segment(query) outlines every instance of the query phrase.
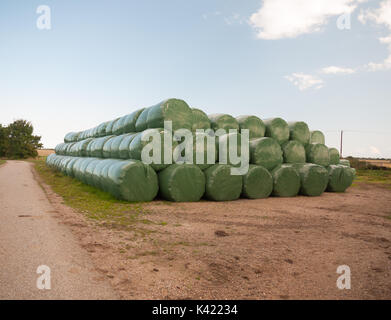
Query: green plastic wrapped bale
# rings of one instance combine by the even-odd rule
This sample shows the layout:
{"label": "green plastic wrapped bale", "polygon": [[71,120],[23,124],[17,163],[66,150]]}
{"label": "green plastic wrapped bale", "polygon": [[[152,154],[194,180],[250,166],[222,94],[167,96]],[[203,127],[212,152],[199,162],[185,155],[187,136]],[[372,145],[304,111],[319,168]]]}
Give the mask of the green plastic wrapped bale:
{"label": "green plastic wrapped bale", "polygon": [[[101,183],[102,181],[101,174],[103,169],[107,166],[109,166],[115,162],[115,160],[113,159],[104,159],[100,161],[99,162],[94,168],[92,178],[92,184],[93,186],[102,190],[105,190],[105,186],[107,185]],[[107,172],[108,174],[108,169]]]}
{"label": "green plastic wrapped bale", "polygon": [[355,170],[355,168],[351,168],[353,175],[353,180],[357,178],[356,168]]}
{"label": "green plastic wrapped bale", "polygon": [[338,149],[334,148],[329,148],[329,152],[330,162],[331,165],[338,165],[340,162],[340,155]]}
{"label": "green plastic wrapped bale", "polygon": [[103,148],[105,144],[107,141],[116,136],[104,136],[106,137],[96,138],[95,137],[94,141],[91,146],[91,156],[94,157],[99,158],[103,158]]}
{"label": "green plastic wrapped bale", "polygon": [[178,99],[168,99],[156,105],[151,107],[148,113],[147,122],[147,128],[164,128],[164,121],[172,121],[172,130],[175,131],[179,129],[185,129],[192,130],[193,121],[192,118],[193,117],[192,110],[185,101]]}
{"label": "green plastic wrapped bale", "polygon": [[159,192],[161,197],[169,201],[182,202],[188,202],[199,201],[205,192],[205,176],[201,169],[195,165],[189,164],[173,164],[158,173],[159,182]]}
{"label": "green plastic wrapped bale", "polygon": [[115,135],[122,135],[124,132],[124,123],[126,119],[127,115],[121,117],[113,124],[112,133]]}
{"label": "green plastic wrapped bale", "polygon": [[318,143],[310,143],[305,147],[306,151],[306,154],[307,162],[317,164],[325,167],[329,166],[330,162],[329,149],[325,145]]}
{"label": "green plastic wrapped bale", "polygon": [[325,144],[325,138],[324,134],[320,131],[319,130],[315,130],[310,132],[310,143],[316,143]]}
{"label": "green plastic wrapped bale", "polygon": [[76,162],[77,160],[78,162],[79,157],[75,157],[69,162],[68,163],[66,167],[66,175],[72,177],[74,177],[73,170],[73,166]]}
{"label": "green plastic wrapped bale", "polygon": [[61,144],[57,144],[55,148],[55,152],[57,155],[61,155],[61,151],[62,147],[67,143],[59,143]]}
{"label": "green plastic wrapped bale", "polygon": [[87,150],[88,146],[93,140],[93,138],[87,138],[87,139],[80,141],[78,147],[77,152],[77,156],[82,157],[86,157],[87,155]]}
{"label": "green plastic wrapped bale", "polygon": [[350,161],[346,159],[340,159],[339,164],[345,166],[350,167],[351,165],[350,166]]}
{"label": "green plastic wrapped bale", "polygon": [[216,138],[216,151],[219,164],[227,164],[231,165],[236,166],[240,165],[241,147],[241,137],[240,133],[228,133]]}
{"label": "green plastic wrapped bale", "polygon": [[289,129],[290,131],[290,135],[289,139],[291,140],[295,140],[299,142],[304,145],[308,144],[310,141],[310,131],[308,126],[305,122],[299,121],[295,122],[288,122]]}
{"label": "green plastic wrapped bale", "polygon": [[268,170],[261,166],[254,165],[250,164],[247,174],[243,175],[242,196],[251,199],[258,199],[265,198],[269,197],[273,189],[273,180],[271,175]]}
{"label": "green plastic wrapped bale", "polygon": [[219,129],[227,130],[226,131],[228,134],[229,130],[230,129],[235,129],[239,131],[240,127],[238,122],[235,118],[230,115],[226,114],[212,114],[208,116],[211,122],[211,127],[215,132]]}
{"label": "green plastic wrapped bale", "polygon": [[296,169],[300,176],[301,181],[300,194],[307,196],[320,196],[326,189],[329,179],[328,175],[328,171],[323,167],[315,164],[295,164],[292,166]]}
{"label": "green plastic wrapped bale", "polygon": [[117,162],[109,167],[108,174],[109,190],[116,198],[126,200],[126,201],[137,202],[152,201],[156,196],[159,190],[157,173],[149,166],[144,164],[140,161],[132,160],[118,160]]}
{"label": "green plastic wrapped bale", "polygon": [[117,136],[108,136],[108,139],[104,142],[103,146],[102,151],[103,158],[111,158],[111,145],[116,137]]}
{"label": "green plastic wrapped bale", "polygon": [[255,116],[249,115],[243,115],[241,116],[235,117],[239,124],[240,130],[241,132],[244,128],[249,130],[249,138],[252,139],[260,138],[265,136],[266,127],[263,121],[259,118]]}
{"label": "green plastic wrapped bale", "polygon": [[231,175],[231,170],[232,166],[224,164],[215,164],[204,171],[206,179],[206,184],[205,195],[207,199],[217,201],[228,201],[235,200],[239,198],[242,190],[242,176],[238,175]]}
{"label": "green plastic wrapped bale", "polygon": [[[206,133],[199,133],[194,133],[193,140],[193,163],[197,165],[201,170],[204,170],[216,163],[217,157],[217,152],[215,142],[215,137],[211,136]],[[208,159],[209,156],[209,161]]]}
{"label": "green plastic wrapped bale", "polygon": [[129,147],[131,142],[136,135],[136,133],[128,133],[130,134],[126,134],[124,138],[122,140],[119,146],[119,158],[122,159],[130,159],[129,151]]}
{"label": "green plastic wrapped bale", "polygon": [[273,190],[272,195],[279,197],[292,197],[296,196],[299,192],[301,184],[300,176],[296,169],[290,164],[284,164],[277,167],[271,172],[273,179]]}
{"label": "green plastic wrapped bale", "polygon": [[139,115],[135,124],[135,128],[136,132],[141,132],[147,129],[148,128],[148,124],[147,122],[148,118],[148,114],[151,109],[151,107],[147,107],[149,108],[144,108],[142,112]]}
{"label": "green plastic wrapped bale", "polygon": [[279,144],[272,138],[265,137],[256,139],[250,141],[250,147],[249,145],[250,153],[250,163],[262,166],[269,170],[271,170],[277,166],[283,163],[283,153]]}
{"label": "green plastic wrapped bale", "polygon": [[110,145],[110,158],[119,159],[120,159],[120,151],[119,149],[122,142],[124,138],[125,138],[130,135],[128,134],[123,134],[116,137],[114,137]]}
{"label": "green plastic wrapped bale", "polygon": [[94,158],[94,160],[90,161],[86,167],[85,166],[84,174],[84,178],[83,176],[84,181],[83,182],[89,185],[94,185],[94,177],[93,175],[95,167],[103,160],[101,159]]}
{"label": "green plastic wrapped bale", "polygon": [[211,124],[209,119],[206,113],[205,113],[201,110],[200,109],[192,108],[192,130],[194,133],[197,129],[201,129],[206,130],[211,128]]}
{"label": "green plastic wrapped bale", "polygon": [[74,142],[78,141],[78,138],[80,133],[78,132],[70,132],[69,134],[68,132],[64,138],[64,142]]}
{"label": "green plastic wrapped bale", "polygon": [[270,137],[274,139],[281,145],[287,141],[289,140],[290,132],[289,127],[287,122],[281,118],[273,118],[264,120],[266,127],[265,136]]}
{"label": "green plastic wrapped bale", "polygon": [[283,152],[283,157],[284,163],[305,163],[306,161],[306,152],[304,147],[303,144],[298,141],[294,140],[292,140],[285,142],[281,147],[281,148]]}
{"label": "green plastic wrapped bale", "polygon": [[97,135],[98,137],[102,137],[106,136],[106,126],[108,125],[109,121],[105,122],[104,122],[99,125],[98,124],[97,131]]}
{"label": "green plastic wrapped bale", "polygon": [[[150,164],[154,170],[159,171],[164,169],[171,163],[166,163],[164,155],[165,152],[170,152],[174,161],[173,151],[177,144],[175,141],[172,141],[172,136],[170,132],[168,132],[161,128],[154,129],[147,129],[142,132],[135,135],[131,142],[129,146],[129,158],[137,160],[142,160],[142,149],[152,142],[155,135],[159,135],[160,139],[161,153],[158,161]],[[170,148],[164,144],[164,132],[171,137],[172,147]],[[151,149],[149,152],[150,157],[154,156]],[[167,151],[164,150],[167,149]]]}
{"label": "green plastic wrapped bale", "polygon": [[144,108],[137,110],[126,116],[126,117],[123,123],[123,132],[126,133],[131,133],[136,132],[136,123],[138,119],[138,118],[144,109]]}
{"label": "green plastic wrapped bale", "polygon": [[113,128],[116,123],[120,118],[119,118],[112,120],[107,123],[105,130],[106,130],[106,134],[104,135],[108,136],[113,135]]}
{"label": "green plastic wrapped bale", "polygon": [[349,167],[348,167],[341,165],[331,165],[328,167],[329,179],[327,189],[328,192],[343,192],[349,187],[350,187],[353,182],[354,178],[354,171]]}

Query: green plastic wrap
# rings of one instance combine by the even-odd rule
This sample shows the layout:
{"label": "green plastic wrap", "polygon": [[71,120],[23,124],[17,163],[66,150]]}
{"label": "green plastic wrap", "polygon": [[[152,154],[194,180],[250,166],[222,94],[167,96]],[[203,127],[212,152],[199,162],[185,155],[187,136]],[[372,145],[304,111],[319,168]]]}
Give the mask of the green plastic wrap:
{"label": "green plastic wrap", "polygon": [[172,130],[185,129],[192,130],[193,121],[192,120],[192,110],[185,101],[178,99],[168,99],[156,105],[151,107],[148,113],[147,122],[147,128],[164,128],[164,121],[172,121]]}
{"label": "green plastic wrap", "polygon": [[125,138],[130,135],[128,134],[123,134],[113,138],[111,143],[110,146],[110,158],[118,159],[122,158],[120,156],[120,151],[119,149],[122,142],[124,138]]}
{"label": "green plastic wrap", "polygon": [[247,129],[249,130],[249,138],[252,139],[261,138],[265,136],[266,126],[263,121],[259,118],[255,116],[247,115],[242,115],[242,116],[235,117],[239,124],[240,130]]}
{"label": "green plastic wrap", "polygon": [[280,145],[284,143],[289,140],[290,132],[289,127],[287,122],[281,118],[270,118],[272,119],[268,119],[264,120],[264,124],[266,125],[265,137],[270,137],[276,140]]}
{"label": "green plastic wrap", "polygon": [[113,125],[112,131],[113,135],[122,135],[124,132],[124,122],[126,121],[126,117],[129,115],[125,115],[125,116],[120,117]]}
{"label": "green plastic wrap", "polygon": [[350,161],[346,159],[340,159],[339,164],[341,165],[350,167],[351,165],[350,166]]}
{"label": "green plastic wrap", "polygon": [[73,167],[76,162],[77,161],[81,158],[78,157],[74,157],[71,161],[67,163],[66,170],[65,174],[71,177],[74,177],[73,171]]}
{"label": "green plastic wrap", "polygon": [[299,192],[301,184],[300,176],[296,169],[290,164],[284,164],[277,167],[271,172],[273,179],[273,190],[272,195],[279,197],[292,197],[296,196]]}
{"label": "green plastic wrap", "polygon": [[88,146],[93,140],[93,138],[87,138],[87,139],[80,141],[78,145],[77,151],[77,155],[74,156],[82,157],[86,157],[87,155],[87,150]]}
{"label": "green plastic wrap", "polygon": [[329,179],[327,189],[328,192],[343,192],[349,187],[350,187],[353,182],[354,178],[354,171],[349,167],[341,165],[331,165],[328,167]]}
{"label": "green plastic wrap", "polygon": [[319,130],[315,130],[310,132],[310,143],[316,143],[325,144],[325,138],[324,134],[320,131]]}
{"label": "green plastic wrap", "polygon": [[[217,160],[217,156],[218,156],[216,148],[215,143],[210,143],[208,148],[208,138],[215,140],[215,137],[211,137],[206,133],[195,133],[193,136],[193,163],[197,165],[202,171],[213,165]],[[208,152],[210,155],[212,163],[208,163]]]}
{"label": "green plastic wrap", "polygon": [[78,132],[69,132],[71,133],[67,133],[64,138],[64,142],[74,142],[78,141],[78,138],[80,133]]}
{"label": "green plastic wrap", "polygon": [[119,146],[119,158],[124,159],[130,159],[129,151],[129,147],[131,142],[135,136],[137,134],[135,133],[128,133],[130,134],[126,134],[124,138],[122,140]]}
{"label": "green plastic wrap", "polygon": [[249,145],[250,153],[250,163],[262,166],[269,170],[270,170],[283,163],[283,153],[279,144],[272,138],[265,137],[256,139],[250,141],[250,147]]}
{"label": "green plastic wrap", "polygon": [[310,131],[308,126],[305,122],[299,121],[295,121],[297,122],[288,122],[289,129],[290,133],[289,139],[291,140],[295,140],[299,142],[304,145],[308,144],[310,141]]}
{"label": "green plastic wrap", "polygon": [[225,114],[212,114],[207,116],[210,120],[211,124],[211,128],[215,131],[219,129],[224,129],[228,133],[230,128],[231,129],[235,129],[239,131],[239,124],[237,120],[233,117],[231,115]]}
{"label": "green plastic wrap", "polygon": [[136,123],[138,118],[144,109],[144,108],[140,109],[139,109],[126,116],[126,117],[123,123],[123,132],[125,133],[129,133],[136,132]]}
{"label": "green plastic wrap", "polygon": [[251,199],[258,199],[265,198],[269,197],[273,189],[273,179],[271,175],[267,169],[261,166],[254,165],[250,164],[247,174],[243,175],[242,196]]}
{"label": "green plastic wrap", "polygon": [[103,145],[102,152],[103,158],[111,158],[111,145],[116,137],[117,136],[107,136],[109,137],[105,142]]}
{"label": "green plastic wrap", "polygon": [[306,151],[306,154],[307,162],[317,164],[325,167],[329,166],[330,162],[329,149],[325,145],[318,143],[310,143],[305,147]]}
{"label": "green plastic wrap", "polygon": [[231,175],[231,166],[223,164],[215,164],[204,171],[206,179],[206,185],[205,194],[206,198],[211,200],[218,201],[228,201],[235,200],[239,198],[242,190],[242,176],[238,175]]}
{"label": "green plastic wrap", "polygon": [[[51,167],[67,174],[72,171],[71,175],[83,182],[102,189],[110,193],[117,198],[132,202],[147,201],[153,200],[157,194],[158,190],[158,178],[154,170],[149,166],[144,164],[139,161],[131,160],[123,160],[88,158],[80,158],[54,155],[47,158],[47,164]],[[72,169],[67,167],[72,163]]]}
{"label": "green plastic wrap", "polygon": [[205,192],[205,176],[201,169],[195,165],[189,164],[173,164],[158,173],[159,182],[159,192],[161,197],[169,201],[182,202],[188,202],[199,201]]}
{"label": "green plastic wrap", "polygon": [[196,131],[197,129],[201,129],[206,130],[211,128],[211,124],[209,119],[206,113],[205,113],[201,110],[200,109],[192,108],[192,131]]}
{"label": "green plastic wrap", "polygon": [[135,128],[136,132],[141,132],[147,129],[148,125],[147,121],[148,117],[148,114],[151,109],[151,107],[147,107],[149,108],[144,108],[142,112],[139,115],[135,124]]}
{"label": "green plastic wrap", "polygon": [[[240,165],[240,161],[241,151],[241,137],[240,133],[228,133],[216,138],[216,150],[218,162],[222,164],[227,164],[231,165],[236,166]],[[226,146],[225,152],[222,153],[220,150],[220,146],[225,144]],[[234,141],[233,145],[230,141]]]}
{"label": "green plastic wrap", "polygon": [[284,143],[281,147],[281,148],[283,152],[283,157],[284,163],[305,163],[306,161],[306,152],[304,147],[303,144],[298,141],[294,140],[292,140]]}
{"label": "green plastic wrap", "polygon": [[116,136],[104,136],[106,137],[96,138],[93,140],[91,147],[91,151],[90,155],[91,157],[102,158],[104,157],[103,153],[103,149],[106,142]]}
{"label": "green plastic wrap", "polygon": [[329,148],[330,165],[338,165],[340,162],[340,155],[338,149],[334,148]]}
{"label": "green plastic wrap", "polygon": [[113,135],[113,128],[116,123],[120,118],[116,118],[116,119],[109,121],[106,126],[105,131],[106,129],[106,134],[104,135],[108,136]]}
{"label": "green plastic wrap", "polygon": [[[142,141],[143,136],[146,137],[151,134],[155,131],[160,135],[161,151],[160,159],[160,163],[152,163],[150,164],[154,170],[159,171],[165,169],[170,163],[165,164],[164,157],[164,149],[167,148],[164,143],[164,134],[165,130],[161,128],[157,128],[155,129],[147,129],[140,133],[136,134],[130,143],[129,148],[129,155],[130,159],[141,160],[141,156],[143,148],[152,141],[151,136],[148,141]],[[172,147],[170,151],[173,156],[173,150],[177,144],[175,141],[172,141]],[[170,135],[170,133],[166,133]],[[173,158],[174,160],[174,155]]]}
{"label": "green plastic wrap", "polygon": [[299,173],[301,182],[300,193],[301,195],[310,196],[319,196],[325,191],[328,184],[329,177],[328,176],[328,171],[324,167],[314,164],[294,164],[293,166],[297,171]]}
{"label": "green plastic wrap", "polygon": [[99,125],[98,125],[97,129],[97,133],[98,137],[101,137],[106,136],[106,126],[107,126],[109,122],[107,121],[108,122],[104,122]]}

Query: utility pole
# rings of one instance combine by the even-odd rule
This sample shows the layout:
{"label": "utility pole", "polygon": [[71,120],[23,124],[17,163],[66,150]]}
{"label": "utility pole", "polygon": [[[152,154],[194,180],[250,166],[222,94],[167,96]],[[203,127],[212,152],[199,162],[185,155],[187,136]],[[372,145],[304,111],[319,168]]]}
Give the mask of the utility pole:
{"label": "utility pole", "polygon": [[343,130],[341,130],[340,143],[340,158],[343,158],[342,154],[343,148]]}

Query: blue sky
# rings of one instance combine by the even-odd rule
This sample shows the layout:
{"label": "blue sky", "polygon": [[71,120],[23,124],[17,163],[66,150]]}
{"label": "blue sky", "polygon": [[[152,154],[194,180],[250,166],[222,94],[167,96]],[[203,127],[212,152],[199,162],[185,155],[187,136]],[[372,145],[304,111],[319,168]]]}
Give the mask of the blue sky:
{"label": "blue sky", "polygon": [[[254,114],[262,118],[279,116],[287,120],[304,120],[311,128],[325,131],[327,145],[339,148],[339,130],[345,130],[344,155],[380,157],[391,157],[391,108],[391,0],[376,1],[354,0],[220,0],[72,1],[43,1],[1,0],[0,5],[0,90],[1,124],[7,124],[20,117],[32,121],[37,134],[41,135],[45,147],[53,147],[60,142],[68,131],[79,131],[128,113],[137,108],[149,106],[169,97],[183,98],[190,106],[201,108],[207,113]],[[37,7],[47,5],[51,11],[51,30],[41,30],[37,26]],[[350,16],[350,28],[340,29],[337,20],[348,26],[347,20],[338,18]]]}

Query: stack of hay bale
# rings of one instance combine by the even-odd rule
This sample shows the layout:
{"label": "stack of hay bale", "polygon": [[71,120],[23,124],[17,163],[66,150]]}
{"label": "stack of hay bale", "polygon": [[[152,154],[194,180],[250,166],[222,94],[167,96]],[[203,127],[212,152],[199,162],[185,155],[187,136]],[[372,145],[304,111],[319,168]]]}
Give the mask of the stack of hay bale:
{"label": "stack of hay bale", "polygon": [[[305,122],[287,122],[280,118],[262,120],[255,116],[240,116],[236,118],[226,114],[215,114],[207,116],[202,110],[191,108],[181,99],[168,99],[154,106],[139,109],[130,114],[102,123],[95,127],[84,131],[67,133],[64,142],[56,146],[55,153],[47,157],[47,165],[83,182],[111,193],[117,198],[129,201],[152,201],[158,194],[161,198],[171,201],[198,201],[203,197],[210,200],[220,201],[235,200],[241,197],[253,199],[266,198],[271,195],[281,197],[292,197],[299,194],[309,196],[320,196],[324,191],[335,192],[344,192],[352,183],[356,172],[345,163],[341,163],[338,149],[326,147],[323,132],[310,130]],[[141,160],[142,148],[149,143],[143,139],[154,130],[160,135],[162,157],[168,155],[175,160],[179,157],[174,151],[179,142],[174,139],[168,145],[165,136],[164,121],[172,121],[172,131],[184,128],[193,131],[194,142],[200,137],[205,151],[203,164],[196,164],[197,153],[194,146],[193,158],[195,164],[183,163],[162,164],[158,163],[145,164]],[[228,149],[235,147],[240,156],[240,132],[245,129],[249,130],[250,167],[245,175],[231,175],[231,168],[236,165],[229,152],[223,154],[219,153],[219,143],[225,140],[228,144]],[[206,140],[210,135],[195,131],[198,129],[226,130],[227,134],[220,137],[214,137],[213,161],[207,163]],[[236,140],[238,145],[230,146],[229,141]],[[228,133],[230,129],[236,129],[237,133]],[[228,139],[234,134],[234,140]]]}

